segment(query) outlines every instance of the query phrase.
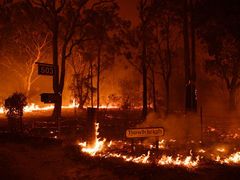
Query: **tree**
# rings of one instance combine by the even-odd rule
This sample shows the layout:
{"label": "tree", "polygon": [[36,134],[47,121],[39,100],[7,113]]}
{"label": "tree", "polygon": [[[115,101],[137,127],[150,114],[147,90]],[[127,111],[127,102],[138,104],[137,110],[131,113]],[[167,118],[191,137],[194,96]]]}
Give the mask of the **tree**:
{"label": "tree", "polygon": [[83,109],[84,104],[86,103],[89,98],[89,93],[91,86],[90,81],[91,75],[91,71],[90,67],[89,62],[86,62],[86,61],[82,55],[78,52],[77,55],[75,55],[74,59],[73,57],[69,64],[71,65],[73,72],[72,83],[70,87],[71,91],[72,90],[75,101],[79,104],[79,108],[82,109]]}
{"label": "tree", "polygon": [[1,66],[2,65],[15,73],[23,82],[23,93],[29,98],[30,94],[31,86],[38,78],[38,76],[34,75],[36,65],[34,64],[37,62],[45,55],[48,49],[49,45],[49,34],[45,33],[42,29],[38,28],[43,26],[38,15],[38,11],[29,7],[27,3],[20,2],[15,4],[11,6],[12,15],[11,22],[11,27],[12,31],[10,31],[9,35],[6,39],[4,43],[9,48],[4,49],[1,53],[5,60],[1,62]]}
{"label": "tree", "polygon": [[7,110],[7,116],[9,120],[10,130],[13,132],[15,132],[19,130],[22,132],[23,128],[22,121],[23,112],[23,108],[27,105],[26,98],[26,97],[24,94],[15,92],[12,96],[11,96],[5,100],[4,108]]}
{"label": "tree", "polygon": [[[89,14],[87,13],[89,9],[92,10],[101,5],[108,2],[112,2],[110,0],[93,2],[89,0],[73,0],[69,1],[63,0],[27,0],[31,5],[39,7],[42,11],[42,19],[48,28],[52,35],[52,54],[53,64],[56,68],[56,73],[53,77],[53,89],[56,96],[56,100],[53,115],[57,120],[61,115],[62,95],[63,91],[65,76],[65,70],[66,60],[70,57],[75,46],[80,44],[88,39],[87,35],[89,29],[87,29],[90,19]],[[60,68],[57,67],[61,64]]]}
{"label": "tree", "polygon": [[9,29],[11,13],[11,9],[10,8],[13,3],[12,4],[12,0],[1,0],[0,3],[0,26],[1,24],[0,31],[1,32],[0,39],[1,40],[0,42],[0,46],[2,42],[1,42],[5,36],[3,36],[7,34],[7,30]]}
{"label": "tree", "polygon": [[93,11],[92,12],[92,19],[91,23],[92,27],[92,31],[94,39],[93,41],[94,43],[93,47],[91,47],[91,49],[95,49],[96,53],[97,63],[97,108],[99,108],[100,104],[100,80],[101,72],[105,69],[110,65],[111,65],[115,57],[115,55],[119,46],[115,43],[115,38],[117,34],[117,30],[118,32],[120,30],[122,21],[118,14],[119,7],[115,1],[113,1],[107,5],[103,6],[100,6]]}
{"label": "tree", "polygon": [[[222,0],[218,1],[214,0],[207,1],[203,0],[198,3],[197,14],[200,16],[194,16],[197,18],[197,22],[202,22],[197,24],[199,37],[202,39],[202,43],[204,43],[207,45],[209,54],[212,58],[210,60],[206,60],[205,66],[205,70],[211,74],[216,76],[223,80],[229,93],[229,109],[232,110],[236,109],[236,93],[239,88],[239,55],[240,35],[239,30],[240,10],[240,5],[239,1],[231,0],[227,2]],[[200,14],[199,10],[205,8],[205,14]]]}
{"label": "tree", "polygon": [[175,25],[174,18],[169,12],[165,12],[163,16],[161,16],[161,22],[156,22],[155,28],[156,36],[155,34],[156,39],[155,43],[156,59],[158,60],[160,72],[159,72],[164,82],[166,95],[166,113],[167,115],[169,110],[170,86],[170,80],[172,73],[172,66],[173,62],[172,61],[176,50],[176,46],[177,36],[180,33],[175,29],[177,29]]}
{"label": "tree", "polygon": [[146,118],[147,112],[147,99],[148,91],[147,93],[148,68],[149,64],[148,59],[148,55],[147,51],[148,47],[151,43],[151,38],[152,40],[151,33],[152,29],[151,28],[151,23],[152,13],[149,9],[151,8],[151,2],[146,0],[139,0],[138,3],[138,12],[140,20],[140,21],[137,27],[130,30],[127,36],[126,35],[127,42],[125,46],[126,50],[125,55],[130,64],[139,72],[141,73],[142,77],[142,86],[143,90],[142,95],[142,107],[143,105],[142,111],[143,117]]}
{"label": "tree", "polygon": [[154,6],[149,10],[153,13],[154,11],[152,23],[153,29],[153,41],[151,49],[153,49],[154,53],[153,60],[154,58],[152,68],[150,65],[150,70],[157,66],[156,72],[161,75],[162,79],[163,79],[165,88],[166,114],[168,114],[169,109],[170,87],[170,80],[172,73],[172,68],[173,60],[177,45],[177,38],[179,38],[179,29],[177,26],[177,21],[179,18],[176,13],[174,7],[175,7],[175,3],[167,1],[155,1],[152,5]]}
{"label": "tree", "polygon": [[240,86],[240,66],[239,57],[240,59],[239,52],[239,42],[236,42],[235,38],[229,36],[223,40],[218,50],[217,51],[217,47],[215,47],[212,53],[213,59],[211,60],[206,60],[205,67],[206,73],[207,71],[210,75],[214,75],[223,80],[229,93],[229,109],[231,110],[235,110],[236,108],[236,93]]}

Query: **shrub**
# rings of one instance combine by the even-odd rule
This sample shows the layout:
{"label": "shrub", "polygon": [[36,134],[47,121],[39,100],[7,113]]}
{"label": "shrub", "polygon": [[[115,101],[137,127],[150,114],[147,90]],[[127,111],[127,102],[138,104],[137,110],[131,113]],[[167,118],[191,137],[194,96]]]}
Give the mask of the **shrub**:
{"label": "shrub", "polygon": [[12,96],[11,96],[6,99],[5,102],[4,106],[7,112],[6,116],[8,117],[10,129],[12,131],[17,131],[19,128],[21,132],[22,130],[22,123],[23,109],[27,104],[26,97],[24,94],[15,92]]}

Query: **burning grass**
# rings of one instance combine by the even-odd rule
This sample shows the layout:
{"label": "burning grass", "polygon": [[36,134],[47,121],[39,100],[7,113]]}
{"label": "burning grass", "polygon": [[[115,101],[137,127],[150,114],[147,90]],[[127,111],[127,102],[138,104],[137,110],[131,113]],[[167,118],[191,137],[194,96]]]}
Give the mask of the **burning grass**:
{"label": "burning grass", "polygon": [[[193,144],[195,144],[195,146],[186,153],[186,148],[190,147],[185,145],[185,153],[181,154],[173,151],[166,146],[167,143],[163,144],[164,140],[160,140],[161,149],[155,150],[153,145],[148,146],[144,146],[140,144],[135,144],[134,148],[143,146],[141,152],[145,151],[144,153],[132,152],[133,148],[131,144],[127,142],[121,141],[113,141],[107,142],[105,138],[101,140],[98,136],[99,134],[98,130],[99,128],[99,124],[96,124],[96,136],[94,144],[88,147],[86,142],[80,142],[77,144],[81,147],[81,151],[93,157],[98,157],[106,159],[110,158],[114,158],[121,159],[126,162],[130,162],[138,164],[142,164],[160,166],[174,167],[177,166],[181,167],[185,167],[189,169],[194,169],[207,162],[212,162],[229,165],[233,165],[240,164],[240,152],[238,152],[236,148],[234,149],[229,148],[227,145],[223,146],[219,146],[215,145],[213,147],[204,149],[198,147],[203,146],[200,144],[196,145],[195,141],[189,141]],[[176,140],[169,139],[169,143],[176,143]],[[232,151],[236,152],[231,154]]]}

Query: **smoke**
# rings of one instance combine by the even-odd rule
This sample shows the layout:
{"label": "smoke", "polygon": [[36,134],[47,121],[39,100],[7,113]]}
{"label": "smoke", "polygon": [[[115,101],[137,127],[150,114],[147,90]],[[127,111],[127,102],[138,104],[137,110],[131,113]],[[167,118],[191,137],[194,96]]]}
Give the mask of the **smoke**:
{"label": "smoke", "polygon": [[[142,128],[149,127],[163,127],[165,131],[165,132],[164,136],[159,138],[161,141],[161,139],[170,140],[175,140],[179,143],[183,143],[189,140],[194,140],[196,141],[201,139],[201,125],[200,116],[196,114],[192,114],[190,113],[186,115],[182,114],[173,114],[166,117],[163,114],[159,113],[149,113],[145,121],[137,126]],[[149,138],[144,142],[153,142],[157,139],[153,138]]]}

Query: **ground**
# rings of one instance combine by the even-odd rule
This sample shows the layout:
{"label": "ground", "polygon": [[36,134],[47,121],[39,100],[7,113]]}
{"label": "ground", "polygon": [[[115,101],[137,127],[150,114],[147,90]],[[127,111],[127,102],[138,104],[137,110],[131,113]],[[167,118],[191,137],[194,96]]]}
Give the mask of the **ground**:
{"label": "ground", "polygon": [[[124,162],[123,160],[115,158],[108,158],[92,157],[81,152],[81,148],[77,145],[76,140],[86,135],[85,128],[86,130],[86,113],[81,113],[76,116],[68,116],[67,113],[62,120],[62,128],[63,132],[61,140],[52,138],[40,137],[34,137],[28,132],[25,136],[15,135],[11,135],[5,132],[7,121],[4,117],[0,118],[0,125],[1,129],[0,138],[0,179],[6,180],[11,179],[22,179],[26,180],[31,179],[52,179],[94,179],[98,180],[105,179],[115,180],[120,179],[132,179],[136,180],[141,179],[203,179],[240,179],[240,165],[222,165],[213,161],[205,160],[195,168],[178,167],[170,166],[156,166],[154,163],[146,165],[142,164],[136,164],[132,162]],[[126,141],[124,135],[126,128],[133,127],[142,122],[140,112],[131,112],[125,113],[117,111],[107,112],[102,111],[99,115],[98,120],[100,124],[100,136],[104,137],[108,140],[121,140]],[[51,129],[52,124],[49,112],[37,114],[28,114],[24,117],[25,129],[30,130],[33,125],[41,129]],[[210,132],[205,134],[208,138],[208,142],[200,145],[206,149],[210,145],[214,147],[213,144],[217,141],[223,142],[229,144],[233,143],[239,150],[239,139],[229,141],[225,136],[220,136],[216,130],[210,128]],[[158,152],[166,152],[175,154],[180,152],[185,153],[189,153],[188,148],[196,149],[196,144],[172,143],[167,144],[169,149]],[[126,152],[125,147],[118,146],[118,151]],[[77,127],[80,130],[73,133],[72,127]],[[142,149],[138,149],[135,153],[142,152]],[[77,116],[78,121],[76,126],[75,121]],[[41,135],[46,136],[46,134]]]}
{"label": "ground", "polygon": [[117,159],[106,159],[92,158],[79,152],[77,147],[57,144],[51,145],[44,143],[41,141],[32,143],[26,142],[15,142],[17,141],[9,143],[1,142],[0,153],[0,169],[1,179],[5,180],[12,179],[22,179],[26,180],[30,179],[45,180],[49,179],[53,180],[58,179],[90,179],[103,180],[107,179],[111,180],[124,179],[168,179],[240,179],[240,167],[231,167],[214,164],[209,164],[196,169],[191,169],[171,167],[157,167],[154,165],[139,165],[132,163],[127,163]]}

